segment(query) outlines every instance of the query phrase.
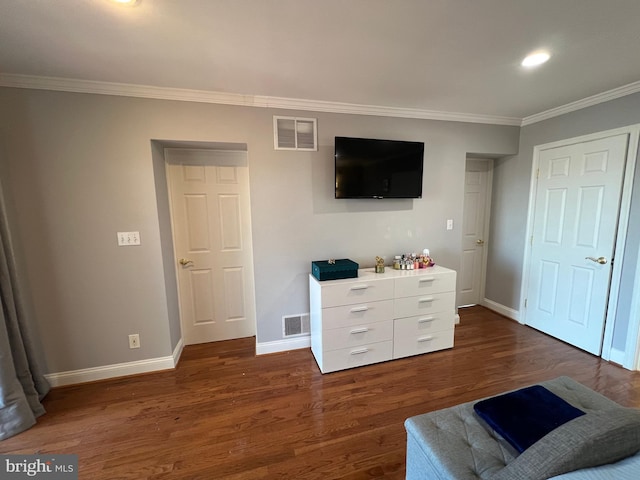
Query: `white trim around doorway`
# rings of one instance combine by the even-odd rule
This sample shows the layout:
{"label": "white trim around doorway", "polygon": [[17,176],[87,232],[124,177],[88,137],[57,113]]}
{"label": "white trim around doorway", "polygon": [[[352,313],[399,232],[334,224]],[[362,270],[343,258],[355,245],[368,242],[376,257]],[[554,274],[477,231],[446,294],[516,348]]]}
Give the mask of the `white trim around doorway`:
{"label": "white trim around doorway", "polygon": [[[617,301],[611,301],[618,298],[620,287],[626,240],[630,214],[631,198],[640,133],[640,123],[629,126],[605,131],[535,146],[533,156],[527,218],[520,301],[520,323],[526,323],[526,315],[525,300],[527,294],[530,267],[531,239],[533,224],[535,195],[536,191],[540,152],[552,148],[591,141],[617,135],[625,134],[629,135],[627,154],[619,213],[618,229],[615,246],[615,262],[613,267],[609,293],[610,300],[607,307],[605,328],[601,355],[603,359],[618,361],[623,358],[623,367],[632,370],[640,370],[640,289],[634,288],[631,304],[631,313],[636,312],[629,320],[628,330],[629,334],[624,355],[616,350],[612,352],[614,325],[617,307]],[[640,256],[634,282],[640,282]]]}

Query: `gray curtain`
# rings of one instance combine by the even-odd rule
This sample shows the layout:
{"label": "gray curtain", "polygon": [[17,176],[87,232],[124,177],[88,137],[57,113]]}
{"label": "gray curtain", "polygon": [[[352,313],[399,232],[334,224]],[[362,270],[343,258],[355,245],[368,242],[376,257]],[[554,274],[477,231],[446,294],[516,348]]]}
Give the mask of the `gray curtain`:
{"label": "gray curtain", "polygon": [[35,424],[37,417],[45,413],[44,408],[40,402],[50,387],[43,375],[39,349],[32,333],[33,319],[27,317],[21,298],[21,294],[18,282],[3,195],[0,186],[0,297],[2,308],[0,319],[0,441],[23,431]]}

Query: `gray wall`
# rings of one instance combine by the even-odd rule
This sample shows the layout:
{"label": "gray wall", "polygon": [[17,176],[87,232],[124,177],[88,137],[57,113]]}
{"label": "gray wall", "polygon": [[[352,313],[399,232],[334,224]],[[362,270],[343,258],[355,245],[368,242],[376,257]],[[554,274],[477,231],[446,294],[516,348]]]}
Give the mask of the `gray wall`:
{"label": "gray wall", "polygon": [[[521,129],[519,154],[495,161],[490,235],[492,240],[488,254],[488,271],[486,283],[486,298],[519,311],[520,294],[529,192],[534,146],[579,136],[640,123],[640,94],[634,94],[527,126]],[[629,308],[640,241],[640,184],[636,180],[632,200],[632,205],[619,302],[619,308],[614,331],[613,347],[624,352],[629,318]]]}
{"label": "gray wall", "polygon": [[[319,152],[274,151],[272,115],[297,112],[244,107],[5,88],[0,92],[0,155],[5,192],[17,212],[14,230],[24,256],[25,270],[50,372],[60,372],[170,355],[179,338],[173,259],[161,148],[151,140],[191,142],[231,142],[247,144],[251,187],[258,343],[281,340],[281,316],[308,312],[307,276],[311,260],[347,257],[371,267],[377,254],[388,257],[429,247],[438,263],[455,269],[459,267],[460,230],[445,231],[445,220],[451,217],[458,226],[462,218],[464,169],[467,152],[503,156],[517,153],[519,128],[515,127],[304,112],[298,115],[318,117]],[[419,200],[355,201],[333,199],[333,139],[335,135],[418,140],[426,142],[424,198]],[[141,231],[141,247],[117,247],[116,231]],[[141,349],[129,350],[127,334],[140,333]]]}

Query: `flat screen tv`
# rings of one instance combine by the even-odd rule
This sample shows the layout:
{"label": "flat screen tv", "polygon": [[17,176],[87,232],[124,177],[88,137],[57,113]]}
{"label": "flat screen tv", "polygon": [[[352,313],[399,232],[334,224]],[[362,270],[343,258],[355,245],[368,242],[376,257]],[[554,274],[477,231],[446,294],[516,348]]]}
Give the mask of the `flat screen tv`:
{"label": "flat screen tv", "polygon": [[341,199],[348,198],[372,198],[376,199],[391,198],[422,198],[424,143],[420,142],[342,137],[335,137],[335,198]]}

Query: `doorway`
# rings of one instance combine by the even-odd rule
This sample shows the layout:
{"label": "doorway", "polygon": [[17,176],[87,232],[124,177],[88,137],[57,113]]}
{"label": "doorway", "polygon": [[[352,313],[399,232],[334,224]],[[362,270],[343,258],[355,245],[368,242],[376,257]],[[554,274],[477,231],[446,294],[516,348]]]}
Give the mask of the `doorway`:
{"label": "doorway", "polygon": [[493,159],[479,158],[466,158],[462,234],[462,249],[460,267],[458,301],[458,306],[462,307],[483,303],[487,257],[487,251],[486,247],[488,240],[493,163]]}
{"label": "doorway", "polygon": [[522,322],[591,353],[608,358],[619,290],[624,248],[627,230],[637,135],[633,128],[624,128],[534,147],[534,153],[521,303]]}
{"label": "doorway", "polygon": [[178,290],[178,297],[182,335],[185,345],[254,336],[256,327],[249,179],[246,150],[224,150],[180,148],[165,148],[165,156]]}

